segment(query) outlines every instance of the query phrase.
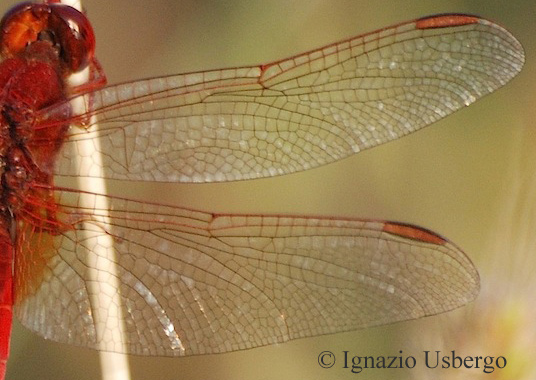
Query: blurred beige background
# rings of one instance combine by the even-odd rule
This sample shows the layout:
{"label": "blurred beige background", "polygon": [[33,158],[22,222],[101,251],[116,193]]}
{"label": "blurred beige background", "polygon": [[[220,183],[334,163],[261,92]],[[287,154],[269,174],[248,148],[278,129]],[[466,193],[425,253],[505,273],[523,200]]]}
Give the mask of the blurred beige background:
{"label": "blurred beige background", "polygon": [[[236,183],[200,185],[156,185],[124,195],[149,198],[157,190],[160,201],[209,210],[236,212],[312,214],[385,219],[418,224],[444,235],[465,250],[480,271],[483,291],[475,304],[445,315],[367,330],[301,340],[280,345],[227,354],[176,359],[135,357],[130,359],[133,379],[353,379],[436,379],[441,378],[536,379],[536,357],[533,346],[536,339],[536,143],[536,42],[536,3],[524,0],[500,1],[481,0],[331,1],[180,1],[84,0],[84,5],[97,33],[98,55],[111,83],[167,74],[269,62],[385,26],[431,14],[449,12],[475,13],[504,25],[521,41],[527,53],[525,70],[505,88],[425,130],[395,142],[365,152],[338,163],[302,173],[277,178]],[[99,379],[100,372],[97,352],[43,341],[15,323],[7,380],[50,379]],[[364,355],[414,355],[421,363],[413,370],[368,370],[358,376],[338,365],[329,370],[318,368],[317,355],[324,350]],[[480,369],[471,371],[423,370],[422,350],[456,350],[459,355],[506,356],[507,368],[485,376]],[[15,1],[3,1],[0,7],[2,14]]]}

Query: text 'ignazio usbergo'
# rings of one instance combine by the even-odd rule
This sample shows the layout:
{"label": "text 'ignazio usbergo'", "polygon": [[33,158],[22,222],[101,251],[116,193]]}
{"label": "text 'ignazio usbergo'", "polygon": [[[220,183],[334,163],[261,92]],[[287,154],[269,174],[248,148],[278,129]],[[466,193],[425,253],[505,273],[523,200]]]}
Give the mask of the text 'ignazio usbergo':
{"label": "text 'ignazio usbergo'", "polygon": [[342,368],[346,368],[350,369],[352,373],[360,373],[367,369],[412,369],[422,365],[427,368],[432,369],[469,369],[478,370],[488,374],[493,372],[497,369],[503,369],[507,364],[507,359],[503,356],[476,356],[468,355],[466,356],[458,355],[454,349],[448,353],[440,351],[423,351],[421,361],[411,355],[404,355],[403,351],[399,351],[399,355],[393,356],[352,356],[349,351],[343,351],[343,364]]}

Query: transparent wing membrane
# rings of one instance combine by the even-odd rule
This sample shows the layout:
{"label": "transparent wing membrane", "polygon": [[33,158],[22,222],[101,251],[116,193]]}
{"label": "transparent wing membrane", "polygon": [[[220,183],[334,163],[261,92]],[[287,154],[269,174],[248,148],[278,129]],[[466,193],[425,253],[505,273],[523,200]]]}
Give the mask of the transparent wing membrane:
{"label": "transparent wing membrane", "polygon": [[[16,278],[24,282],[28,273],[41,280],[36,290],[18,283],[18,316],[25,326],[47,338],[78,345],[127,353],[176,356],[215,353],[250,348],[299,338],[344,331],[432,315],[459,307],[472,300],[479,291],[479,279],[476,269],[460,249],[437,235],[417,227],[379,221],[291,216],[243,215],[221,215],[109,197],[110,210],[93,209],[83,213],[78,205],[80,192],[58,191],[62,212],[57,217],[67,226],[61,234],[44,238],[31,227],[21,231],[22,240],[21,249],[38,256],[41,251],[53,253],[50,260],[18,261]],[[105,340],[108,335],[95,333],[98,329],[96,316],[120,301],[126,330],[121,342]],[[107,295],[98,303],[93,302],[88,283],[97,277],[104,283],[93,290]],[[118,268],[119,287],[111,290],[107,284],[112,264]],[[100,235],[113,236],[114,246],[98,247]],[[101,195],[85,194],[99,204]]]}
{"label": "transparent wing membrane", "polygon": [[[134,354],[175,356],[224,352],[423,317],[451,310],[472,301],[478,292],[480,279],[472,263],[460,249],[439,235],[419,227],[384,221],[284,215],[233,215],[191,210],[59,188],[54,189],[36,184],[29,194],[43,195],[46,200],[27,200],[17,216],[16,275],[16,313],[24,325],[46,338],[82,346]],[[525,58],[520,43],[502,27],[474,16],[442,15],[400,24],[266,65],[226,69],[135,81],[100,89],[84,100],[87,108],[72,116],[69,103],[55,104],[38,114],[39,128],[46,128],[70,116],[73,123],[54,169],[56,175],[98,177],[120,180],[179,182],[203,182],[241,180],[287,174],[333,162],[360,151],[401,137],[433,123],[504,85],[520,71]],[[94,152],[87,153],[81,142],[96,142]],[[97,168],[95,156],[102,155],[103,168]],[[88,122],[95,116],[100,128]],[[104,243],[101,236],[113,238]]]}
{"label": "transparent wing membrane", "polygon": [[[406,23],[350,39],[267,65],[218,70],[143,80],[108,87],[94,93],[94,109],[83,116],[96,115],[100,127],[74,128],[57,164],[56,173],[71,176],[98,176],[92,156],[82,157],[82,164],[73,159],[80,154],[79,140],[101,140],[95,154],[102,154],[105,178],[128,180],[198,182],[227,181],[267,177],[297,172],[339,160],[357,152],[401,137],[429,125],[504,85],[520,71],[524,61],[522,46],[507,30],[486,20],[468,16],[439,16]],[[44,114],[58,111],[49,109]]]}

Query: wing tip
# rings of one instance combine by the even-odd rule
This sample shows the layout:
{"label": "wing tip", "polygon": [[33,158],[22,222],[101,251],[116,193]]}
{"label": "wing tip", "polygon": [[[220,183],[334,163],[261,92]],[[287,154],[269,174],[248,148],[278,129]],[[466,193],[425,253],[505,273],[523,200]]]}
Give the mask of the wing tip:
{"label": "wing tip", "polygon": [[[454,251],[458,253],[456,257],[462,268],[463,284],[453,301],[448,307],[437,311],[431,311],[427,312],[422,316],[428,316],[437,314],[456,309],[465,305],[475,300],[480,292],[480,276],[476,268],[469,257],[465,255],[463,251],[448,240],[437,234],[429,230],[410,224],[395,222],[385,222],[382,230],[387,233],[420,242],[433,244],[439,246],[448,246]],[[452,283],[452,289],[456,288],[458,284]]]}

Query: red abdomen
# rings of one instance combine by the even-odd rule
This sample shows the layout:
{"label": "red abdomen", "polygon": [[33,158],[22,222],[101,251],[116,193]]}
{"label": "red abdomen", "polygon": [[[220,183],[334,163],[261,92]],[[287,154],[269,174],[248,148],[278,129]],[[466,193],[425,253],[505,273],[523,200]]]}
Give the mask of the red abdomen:
{"label": "red abdomen", "polygon": [[13,292],[12,263],[13,249],[9,238],[7,235],[7,230],[5,229],[0,232],[0,379],[3,379],[5,374],[7,358],[9,353],[9,343],[12,318]]}

